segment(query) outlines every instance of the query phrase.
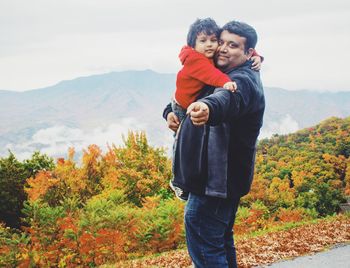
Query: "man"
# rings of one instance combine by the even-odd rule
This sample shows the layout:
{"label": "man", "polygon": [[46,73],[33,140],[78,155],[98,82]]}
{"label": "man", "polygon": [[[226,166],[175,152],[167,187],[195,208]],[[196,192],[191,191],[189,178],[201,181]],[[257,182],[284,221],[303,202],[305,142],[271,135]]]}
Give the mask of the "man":
{"label": "man", "polygon": [[[188,115],[184,120],[179,131],[174,159],[174,185],[191,192],[185,209],[185,217],[186,239],[189,252],[195,267],[237,267],[233,236],[233,225],[240,198],[249,192],[253,176],[257,138],[262,124],[265,105],[263,89],[260,79],[259,73],[251,69],[251,57],[257,41],[257,34],[252,27],[244,23],[233,21],[226,24],[222,29],[216,57],[216,66],[221,70],[229,75],[231,79],[237,83],[237,92],[232,92],[227,90],[207,88],[208,94],[189,106],[187,111]],[[176,131],[179,125],[178,120],[168,105],[163,115],[167,120],[169,128]]]}

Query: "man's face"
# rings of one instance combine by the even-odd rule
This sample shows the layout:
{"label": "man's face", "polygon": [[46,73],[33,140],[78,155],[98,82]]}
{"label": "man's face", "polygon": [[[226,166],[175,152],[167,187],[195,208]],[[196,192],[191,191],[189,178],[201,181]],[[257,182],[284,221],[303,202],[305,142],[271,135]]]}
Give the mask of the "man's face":
{"label": "man's face", "polygon": [[217,50],[216,57],[216,64],[219,69],[225,72],[229,70],[242,64],[248,60],[251,56],[252,52],[245,53],[244,49],[245,49],[246,38],[229,32],[225,29],[221,34],[219,42],[219,46]]}

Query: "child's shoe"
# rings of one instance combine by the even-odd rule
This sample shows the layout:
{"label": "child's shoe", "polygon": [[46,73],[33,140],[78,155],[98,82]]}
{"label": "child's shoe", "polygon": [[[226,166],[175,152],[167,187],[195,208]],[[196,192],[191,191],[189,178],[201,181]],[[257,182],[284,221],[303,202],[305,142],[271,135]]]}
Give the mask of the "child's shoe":
{"label": "child's shoe", "polygon": [[173,184],[171,179],[169,183],[171,189],[174,191],[176,197],[182,201],[187,201],[189,196],[189,192],[187,192],[180,188],[174,185]]}

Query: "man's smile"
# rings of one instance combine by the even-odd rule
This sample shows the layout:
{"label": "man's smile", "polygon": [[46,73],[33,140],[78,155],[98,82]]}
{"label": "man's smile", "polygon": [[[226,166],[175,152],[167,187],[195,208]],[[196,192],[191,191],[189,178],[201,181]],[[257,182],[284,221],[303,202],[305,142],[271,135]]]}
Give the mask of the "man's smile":
{"label": "man's smile", "polygon": [[226,59],[229,57],[221,54],[219,54],[217,58],[220,59]]}

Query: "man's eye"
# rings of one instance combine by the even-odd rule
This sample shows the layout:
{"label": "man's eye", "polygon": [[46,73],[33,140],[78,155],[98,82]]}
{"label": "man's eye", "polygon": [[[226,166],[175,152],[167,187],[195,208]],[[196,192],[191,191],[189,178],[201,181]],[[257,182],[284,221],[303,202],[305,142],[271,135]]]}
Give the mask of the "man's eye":
{"label": "man's eye", "polygon": [[231,48],[236,48],[238,46],[236,44],[230,43],[229,46]]}
{"label": "man's eye", "polygon": [[224,42],[221,40],[220,39],[218,43],[220,46],[223,45]]}

